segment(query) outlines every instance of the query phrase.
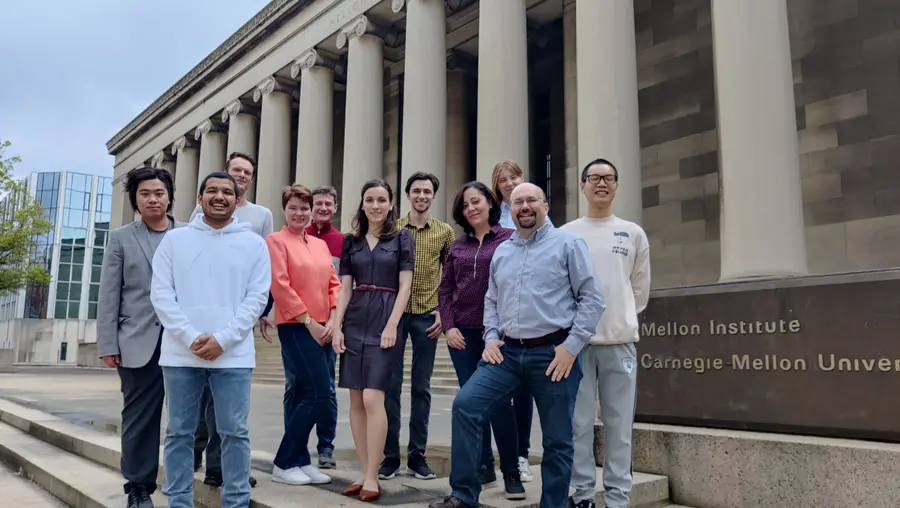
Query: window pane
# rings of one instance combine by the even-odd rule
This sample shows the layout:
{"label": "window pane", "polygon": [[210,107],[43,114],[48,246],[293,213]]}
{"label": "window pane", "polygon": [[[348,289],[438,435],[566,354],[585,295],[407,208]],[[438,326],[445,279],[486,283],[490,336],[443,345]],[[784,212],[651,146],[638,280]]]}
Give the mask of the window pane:
{"label": "window pane", "polygon": [[[98,283],[100,282],[100,278],[101,276],[102,270],[100,266],[94,265],[92,267],[91,282]],[[95,260],[96,262],[96,257]]]}
{"label": "window pane", "polygon": [[92,284],[90,285],[89,294],[89,301],[94,302],[98,302],[99,298],[99,284]]}
{"label": "window pane", "polygon": [[87,318],[90,319],[96,319],[97,315],[97,304],[95,303],[90,303],[88,306],[88,314]]}
{"label": "window pane", "polygon": [[59,318],[61,319],[67,317],[67,303],[65,300],[57,301],[55,308],[55,318]]}
{"label": "window pane", "polygon": [[106,231],[95,230],[95,238],[94,245],[97,247],[104,247],[105,245]]}
{"label": "window pane", "polygon": [[58,282],[57,285],[57,291],[56,300],[66,300],[69,293],[69,282]]}
{"label": "window pane", "polygon": [[74,301],[80,301],[81,297],[81,290],[82,284],[78,283],[71,283],[69,293],[68,299]]}
{"label": "window pane", "polygon": [[73,264],[71,272],[71,281],[81,281],[83,273],[83,264]]}
{"label": "window pane", "polygon": [[76,319],[80,316],[78,316],[80,306],[79,302],[69,302],[68,309],[68,318],[72,319]]}
{"label": "window pane", "polygon": [[58,278],[59,281],[69,281],[71,272],[71,265],[68,264],[60,263],[59,267]]}
{"label": "window pane", "polygon": [[73,264],[78,263],[84,263],[84,247],[76,246],[73,255]]}

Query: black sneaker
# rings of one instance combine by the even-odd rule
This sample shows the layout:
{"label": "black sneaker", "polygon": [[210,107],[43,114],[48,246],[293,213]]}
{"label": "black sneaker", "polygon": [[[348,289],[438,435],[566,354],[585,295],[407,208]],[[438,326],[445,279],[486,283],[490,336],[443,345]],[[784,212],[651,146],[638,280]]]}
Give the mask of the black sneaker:
{"label": "black sneaker", "polygon": [[399,460],[386,458],[383,461],[379,470],[378,475],[379,479],[386,480],[392,479],[395,477],[400,465]]}
{"label": "black sneaker", "polygon": [[480,483],[483,487],[487,485],[491,484],[497,481],[496,472],[493,467],[483,465],[479,467],[478,476]]}
{"label": "black sneaker", "polygon": [[432,469],[428,465],[424,454],[419,453],[411,456],[408,459],[407,468],[417,479],[434,479],[436,476]]}
{"label": "black sneaker", "polygon": [[429,504],[428,508],[474,508],[473,505],[469,505],[458,498],[453,496],[449,496],[440,501],[436,501],[430,504]]}
{"label": "black sneaker", "polygon": [[333,457],[333,452],[330,450],[324,450],[318,453],[318,467],[321,469],[336,469],[336,462]]}
{"label": "black sneaker", "polygon": [[[214,487],[221,487],[223,484],[223,478],[221,472],[215,471],[207,471],[204,481],[204,484]],[[250,476],[249,481],[250,487],[253,488],[257,486],[257,481],[254,477]]]}
{"label": "black sneaker", "polygon": [[595,508],[595,503],[593,499],[587,499],[574,504],[575,508]]}
{"label": "black sneaker", "polygon": [[134,486],[128,495],[127,502],[127,508],[153,508],[153,503],[149,493],[143,486]]}
{"label": "black sneaker", "polygon": [[514,473],[504,473],[505,495],[506,498],[512,500],[521,500],[526,498],[526,491],[520,477],[519,473],[517,471]]}
{"label": "black sneaker", "polygon": [[199,453],[195,451],[194,456],[194,471],[197,472],[202,466],[202,452],[199,452]]}

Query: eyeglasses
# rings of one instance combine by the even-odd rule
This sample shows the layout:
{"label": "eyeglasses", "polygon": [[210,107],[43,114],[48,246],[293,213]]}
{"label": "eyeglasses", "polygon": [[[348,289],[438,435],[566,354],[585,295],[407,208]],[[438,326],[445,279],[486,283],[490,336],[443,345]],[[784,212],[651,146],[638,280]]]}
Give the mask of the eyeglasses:
{"label": "eyeglasses", "polygon": [[522,207],[526,203],[531,206],[535,205],[543,201],[542,199],[534,197],[530,197],[525,199],[517,199],[511,202],[512,206]]}
{"label": "eyeglasses", "polygon": [[591,174],[586,176],[585,181],[590,183],[594,185],[598,184],[602,178],[609,186],[617,182],[617,176],[614,174],[599,175],[597,174]]}

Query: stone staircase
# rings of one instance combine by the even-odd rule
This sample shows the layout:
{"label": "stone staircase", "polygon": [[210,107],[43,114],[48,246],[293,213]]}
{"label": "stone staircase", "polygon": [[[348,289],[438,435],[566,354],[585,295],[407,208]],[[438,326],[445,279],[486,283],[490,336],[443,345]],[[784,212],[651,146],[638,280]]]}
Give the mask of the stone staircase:
{"label": "stone staircase", "polygon": [[[259,383],[284,385],[284,373],[280,345],[277,338],[277,333],[272,334],[273,342],[270,344],[263,339],[257,330],[255,339],[257,366],[254,373],[254,382]],[[440,394],[455,395],[459,389],[458,383],[445,339],[439,336],[433,374],[431,382],[431,390],[433,394]],[[409,391],[412,359],[412,345],[407,343],[404,362],[404,391]]]}

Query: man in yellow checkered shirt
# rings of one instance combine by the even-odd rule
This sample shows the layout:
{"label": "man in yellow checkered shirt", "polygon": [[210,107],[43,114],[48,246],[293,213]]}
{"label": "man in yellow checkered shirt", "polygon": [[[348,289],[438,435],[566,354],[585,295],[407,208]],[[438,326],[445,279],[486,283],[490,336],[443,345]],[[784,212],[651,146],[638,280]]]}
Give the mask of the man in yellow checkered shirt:
{"label": "man in yellow checkered shirt", "polygon": [[[442,265],[455,238],[451,225],[430,216],[430,209],[440,185],[438,178],[431,174],[418,172],[410,176],[405,185],[405,192],[410,204],[410,213],[398,221],[398,227],[408,229],[415,241],[415,264],[410,297],[403,319],[402,341],[411,340],[413,351],[411,379],[411,411],[409,421],[409,438],[406,468],[419,479],[433,479],[435,475],[428,465],[425,457],[431,401],[430,382],[433,372],[438,337],[443,332],[437,309],[437,291],[442,272]],[[393,478],[400,466],[399,436],[401,423],[401,399],[403,376],[403,354],[395,367],[391,388],[385,400],[388,423],[388,429],[384,452],[385,457],[379,470],[379,478],[384,479]]]}

